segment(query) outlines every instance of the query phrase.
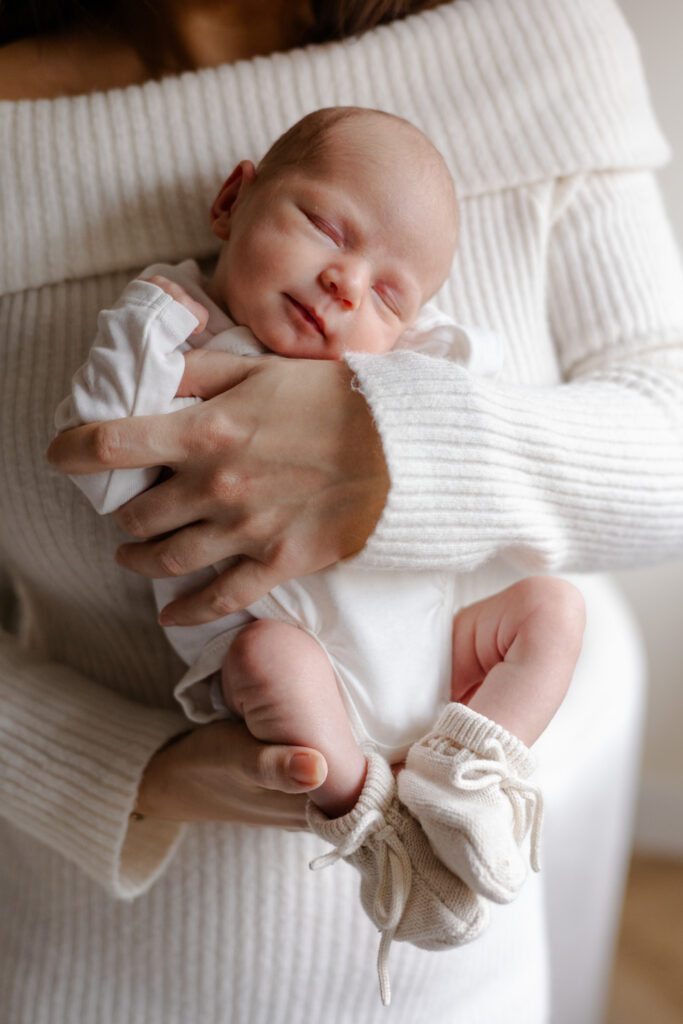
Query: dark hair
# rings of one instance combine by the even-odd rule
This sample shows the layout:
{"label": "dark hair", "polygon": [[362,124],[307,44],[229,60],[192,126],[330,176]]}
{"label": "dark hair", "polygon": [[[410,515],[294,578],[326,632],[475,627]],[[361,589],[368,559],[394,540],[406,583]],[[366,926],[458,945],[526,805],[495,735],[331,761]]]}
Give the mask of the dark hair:
{"label": "dark hair", "polygon": [[[145,23],[145,8],[152,13],[158,6],[155,0],[0,0],[0,46],[24,37],[39,35],[66,29],[76,23],[81,23],[94,29],[123,32],[131,37],[134,44],[142,48],[143,56],[152,57],[152,38],[145,38],[141,31],[141,23]],[[309,0],[313,21],[309,39],[302,39],[302,43],[336,40],[361,33],[374,27],[438,5],[446,0]]]}
{"label": "dark hair", "polygon": [[314,18],[313,36],[316,41],[337,40],[364,32],[379,25],[384,24],[439,5],[445,0],[338,0],[334,2],[327,0],[309,0]]}

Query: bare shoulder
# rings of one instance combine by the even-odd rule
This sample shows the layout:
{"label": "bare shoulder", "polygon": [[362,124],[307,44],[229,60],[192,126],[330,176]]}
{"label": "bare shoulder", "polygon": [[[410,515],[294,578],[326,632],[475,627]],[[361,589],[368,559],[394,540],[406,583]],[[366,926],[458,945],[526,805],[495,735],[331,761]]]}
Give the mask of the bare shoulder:
{"label": "bare shoulder", "polygon": [[59,34],[22,39],[0,47],[0,100],[36,99],[78,95],[91,92],[123,87],[144,81],[148,74],[136,52],[112,37],[104,38],[76,30]]}

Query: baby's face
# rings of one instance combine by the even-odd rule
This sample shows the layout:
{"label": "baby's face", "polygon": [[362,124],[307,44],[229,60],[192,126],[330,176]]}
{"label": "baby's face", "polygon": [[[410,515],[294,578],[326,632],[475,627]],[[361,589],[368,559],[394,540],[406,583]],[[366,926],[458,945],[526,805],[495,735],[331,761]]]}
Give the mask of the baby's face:
{"label": "baby's face", "polygon": [[330,142],[325,160],[313,170],[285,168],[261,182],[246,165],[238,199],[222,220],[225,241],[211,286],[214,295],[238,323],[247,325],[266,347],[282,356],[337,360],[347,351],[385,352],[390,349],[447,276],[455,246],[454,224],[444,230],[443,206],[430,184],[411,163],[403,139],[399,145],[390,132],[378,148],[376,136],[354,130],[353,144]]}

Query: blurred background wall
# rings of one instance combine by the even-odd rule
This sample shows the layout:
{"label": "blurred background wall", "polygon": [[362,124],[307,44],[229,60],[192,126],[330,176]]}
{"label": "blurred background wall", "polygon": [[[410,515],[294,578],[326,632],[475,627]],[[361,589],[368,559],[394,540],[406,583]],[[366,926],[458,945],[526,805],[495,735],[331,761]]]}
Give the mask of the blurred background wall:
{"label": "blurred background wall", "polygon": [[[636,846],[640,852],[657,853],[683,858],[683,559],[677,563],[648,569],[616,574],[617,581],[635,610],[643,628],[650,666],[650,682],[641,794],[637,817]],[[683,0],[617,0],[635,34],[642,53],[654,108],[660,123],[673,148],[675,158],[660,174],[660,181],[679,244],[683,250],[683,25]]]}

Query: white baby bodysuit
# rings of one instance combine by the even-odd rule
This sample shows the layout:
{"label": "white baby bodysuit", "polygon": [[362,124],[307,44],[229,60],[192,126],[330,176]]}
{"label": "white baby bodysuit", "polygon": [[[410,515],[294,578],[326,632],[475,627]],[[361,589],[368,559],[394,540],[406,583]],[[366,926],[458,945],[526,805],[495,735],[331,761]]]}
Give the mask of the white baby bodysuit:
{"label": "white baby bodysuit", "polygon": [[[426,732],[450,695],[452,618],[454,613],[454,577],[446,572],[375,571],[356,568],[350,559],[318,573],[282,584],[240,613],[200,626],[165,628],[168,639],[189,668],[173,691],[190,720],[208,722],[228,714],[217,705],[211,683],[237,631],[254,618],[273,618],[299,626],[315,638],[330,659],[357,741],[369,744],[390,761],[402,760],[411,744]],[[192,336],[197,318],[157,286],[137,278],[128,285],[114,307],[99,313],[97,335],[86,363],[73,376],[71,393],[56,410],[55,423],[59,432],[86,422],[175,411],[202,400],[175,397],[184,369],[184,353],[197,346],[258,358],[268,353],[247,327],[237,326],[206,294],[199,265],[191,259],[175,266],[156,264],[144,270],[141,277],[159,274],[178,282],[210,312],[204,333]],[[502,346],[497,336],[488,330],[457,325],[429,304],[395,346],[455,361],[477,375],[496,374],[502,362]],[[159,467],[139,470],[124,470],[72,478],[100,514],[110,513],[158,480]],[[199,589],[226,568],[228,561],[185,577],[153,581],[159,609],[184,592]]]}

